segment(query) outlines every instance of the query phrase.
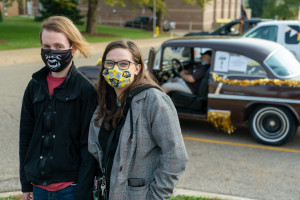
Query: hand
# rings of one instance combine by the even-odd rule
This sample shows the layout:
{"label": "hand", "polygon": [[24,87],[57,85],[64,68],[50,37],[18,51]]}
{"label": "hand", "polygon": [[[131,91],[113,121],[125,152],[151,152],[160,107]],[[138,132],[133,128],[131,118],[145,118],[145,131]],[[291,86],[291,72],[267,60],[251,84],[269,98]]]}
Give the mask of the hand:
{"label": "hand", "polygon": [[24,193],[22,194],[23,200],[34,200],[33,196],[33,192],[26,192],[28,193]]}
{"label": "hand", "polygon": [[182,70],[179,74],[181,78],[185,73],[186,75],[186,70]]}

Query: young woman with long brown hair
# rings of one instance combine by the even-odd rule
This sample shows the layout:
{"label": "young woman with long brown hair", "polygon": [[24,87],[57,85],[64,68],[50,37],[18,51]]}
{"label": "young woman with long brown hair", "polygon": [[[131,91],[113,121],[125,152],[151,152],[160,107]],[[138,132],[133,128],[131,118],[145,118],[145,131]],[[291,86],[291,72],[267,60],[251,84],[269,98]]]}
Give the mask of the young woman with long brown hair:
{"label": "young woman with long brown hair", "polygon": [[99,174],[95,181],[95,196],[100,198],[109,199],[128,199],[132,200],[153,199],[164,199],[170,197],[177,182],[177,176],[184,172],[185,167],[187,160],[187,156],[176,110],[171,100],[160,88],[147,72],[145,69],[140,49],[136,46],[134,42],[127,40],[119,40],[109,44],[104,51],[97,89],[98,97],[98,106],[90,123],[89,140],[89,152],[99,161]]}

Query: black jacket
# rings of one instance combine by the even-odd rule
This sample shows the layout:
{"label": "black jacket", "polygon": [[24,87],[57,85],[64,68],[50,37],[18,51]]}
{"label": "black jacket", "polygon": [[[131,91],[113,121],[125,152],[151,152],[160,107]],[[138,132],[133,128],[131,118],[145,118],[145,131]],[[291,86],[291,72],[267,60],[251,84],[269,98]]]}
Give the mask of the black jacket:
{"label": "black jacket", "polygon": [[96,91],[94,87],[76,68],[73,63],[65,80],[61,85],[54,89],[52,96],[49,98],[48,86],[46,78],[49,72],[46,67],[33,74],[32,78],[27,87],[24,94],[21,113],[20,126],[19,157],[20,155],[20,177],[22,188],[22,192],[32,192],[32,187],[31,183],[42,185],[47,185],[52,183],[73,181],[77,184],[77,188],[75,195],[76,199],[82,199],[87,200],[92,198],[93,179],[97,169],[97,164],[93,157],[88,153],[88,136],[89,124],[97,103]]}

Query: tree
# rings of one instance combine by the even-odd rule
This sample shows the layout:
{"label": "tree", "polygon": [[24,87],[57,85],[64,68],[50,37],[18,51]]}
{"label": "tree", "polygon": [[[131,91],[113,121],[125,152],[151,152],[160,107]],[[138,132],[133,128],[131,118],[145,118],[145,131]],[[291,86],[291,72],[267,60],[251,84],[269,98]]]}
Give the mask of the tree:
{"label": "tree", "polygon": [[76,24],[83,24],[83,22],[81,21],[84,16],[82,15],[80,15],[80,11],[78,8],[77,10],[78,0],[40,0],[41,5],[42,3],[43,9],[39,9],[41,16],[36,16],[34,20],[41,21],[51,16],[56,15],[61,15],[65,16],[69,18]]}
{"label": "tree", "polygon": [[299,0],[269,0],[268,3],[267,8],[266,6],[263,10],[263,17],[268,18],[276,18],[281,20],[294,19],[296,18],[298,9],[299,7]]}
{"label": "tree", "polygon": [[268,0],[250,0],[249,2],[248,0],[249,7],[250,7],[252,11],[251,13],[252,17],[257,17],[261,18],[263,14],[263,9],[267,6],[268,2]]}

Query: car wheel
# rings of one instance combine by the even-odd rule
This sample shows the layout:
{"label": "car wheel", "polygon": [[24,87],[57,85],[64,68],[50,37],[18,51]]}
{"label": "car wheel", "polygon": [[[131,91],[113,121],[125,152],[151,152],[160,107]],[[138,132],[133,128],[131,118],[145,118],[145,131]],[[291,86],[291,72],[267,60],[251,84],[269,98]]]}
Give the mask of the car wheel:
{"label": "car wheel", "polygon": [[287,109],[273,106],[259,106],[250,114],[249,121],[250,130],[252,135],[258,142],[266,144],[275,145],[280,145],[284,144],[293,138],[296,132],[297,128],[297,124],[294,117],[291,112]]}

